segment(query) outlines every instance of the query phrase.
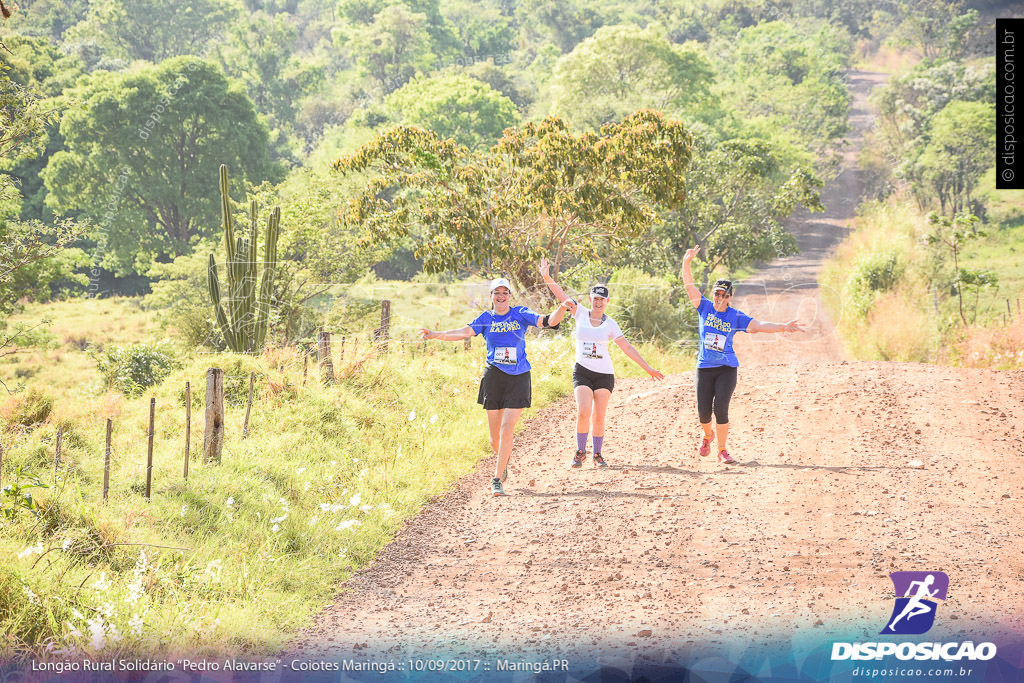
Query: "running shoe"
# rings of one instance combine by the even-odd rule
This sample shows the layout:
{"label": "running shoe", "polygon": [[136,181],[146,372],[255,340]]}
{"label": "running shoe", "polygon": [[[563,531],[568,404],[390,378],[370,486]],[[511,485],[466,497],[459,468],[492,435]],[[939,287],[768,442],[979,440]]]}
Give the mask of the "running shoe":
{"label": "running shoe", "polygon": [[492,479],[491,492],[493,496],[505,496],[506,494],[503,490],[502,483],[499,478]]}
{"label": "running shoe", "polygon": [[711,448],[709,439],[704,438],[699,448],[699,455],[703,457],[709,455]]}
{"label": "running shoe", "polygon": [[718,455],[720,461],[725,464],[735,464],[737,461],[730,456],[726,450],[721,450]]}
{"label": "running shoe", "polygon": [[604,468],[608,467],[608,465],[601,453],[593,453],[593,462],[595,467],[600,468]]}
{"label": "running shoe", "polygon": [[577,450],[570,463],[570,468],[581,468],[584,463],[586,459],[586,452],[582,450]]}

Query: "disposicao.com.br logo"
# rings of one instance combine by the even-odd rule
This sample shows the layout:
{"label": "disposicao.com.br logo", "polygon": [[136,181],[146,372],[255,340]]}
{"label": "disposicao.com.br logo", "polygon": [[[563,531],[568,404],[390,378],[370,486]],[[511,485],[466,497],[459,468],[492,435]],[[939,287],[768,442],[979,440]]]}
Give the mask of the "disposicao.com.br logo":
{"label": "disposicao.com.br logo", "polygon": [[[933,626],[938,604],[936,600],[945,600],[949,584],[948,575],[939,571],[902,571],[889,574],[897,594],[892,613],[880,635],[917,635],[925,633]],[[997,649],[993,643],[985,642],[976,645],[973,641],[958,642],[887,642],[833,643],[831,660],[879,660],[887,656],[894,656],[901,660],[986,661],[995,657]]]}

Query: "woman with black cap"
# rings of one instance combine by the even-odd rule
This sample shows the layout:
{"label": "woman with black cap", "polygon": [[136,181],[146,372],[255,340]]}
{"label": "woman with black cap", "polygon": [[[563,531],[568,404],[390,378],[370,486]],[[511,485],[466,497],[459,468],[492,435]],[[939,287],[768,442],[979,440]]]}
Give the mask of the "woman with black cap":
{"label": "woman with black cap", "polygon": [[664,375],[650,366],[626,339],[617,323],[604,313],[609,301],[609,290],[605,285],[597,284],[590,288],[590,309],[577,305],[551,277],[547,258],[541,258],[540,271],[546,284],[563,306],[568,302],[575,319],[576,362],[573,374],[574,391],[577,404],[577,448],[569,466],[580,469],[585,461],[588,433],[593,432],[593,462],[595,467],[607,467],[607,462],[602,453],[607,408],[614,385],[614,372],[607,343],[614,340],[625,354],[644,369],[654,380],[664,379]]}
{"label": "woman with black cap", "polygon": [[683,280],[690,300],[698,312],[699,323],[698,334],[699,338],[696,377],[696,387],[698,414],[704,436],[698,450],[700,456],[708,455],[715,436],[711,424],[712,412],[716,422],[718,460],[726,464],[736,463],[725,448],[729,430],[728,406],[737,383],[738,360],[733,349],[733,338],[736,332],[758,333],[793,332],[804,331],[797,319],[784,323],[760,322],[729,306],[733,293],[732,281],[725,279],[716,280],[712,290],[714,301],[706,299],[694,284],[690,264],[701,248],[697,247],[686,250],[683,262]]}
{"label": "woman with black cap", "polygon": [[492,309],[483,312],[470,323],[462,328],[441,332],[420,328],[419,333],[424,339],[436,339],[444,341],[460,341],[480,333],[484,336],[487,352],[486,369],[481,380],[478,399],[487,413],[491,444],[496,457],[495,476],[492,481],[491,492],[495,497],[505,495],[502,485],[505,479],[513,445],[514,428],[524,408],[530,407],[532,396],[530,365],[526,357],[525,341],[526,329],[535,326],[540,328],[557,326],[564,316],[568,306],[560,306],[550,315],[541,315],[524,306],[511,306],[511,285],[505,277],[491,280],[490,291]]}

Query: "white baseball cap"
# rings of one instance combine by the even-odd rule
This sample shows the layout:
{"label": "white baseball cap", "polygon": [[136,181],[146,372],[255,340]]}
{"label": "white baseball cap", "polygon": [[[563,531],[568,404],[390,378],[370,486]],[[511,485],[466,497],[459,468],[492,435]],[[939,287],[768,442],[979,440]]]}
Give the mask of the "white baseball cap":
{"label": "white baseball cap", "polygon": [[509,292],[511,295],[512,289],[510,282],[505,278],[496,278],[491,281],[490,285],[489,292],[492,292],[499,287],[504,287],[509,290]]}

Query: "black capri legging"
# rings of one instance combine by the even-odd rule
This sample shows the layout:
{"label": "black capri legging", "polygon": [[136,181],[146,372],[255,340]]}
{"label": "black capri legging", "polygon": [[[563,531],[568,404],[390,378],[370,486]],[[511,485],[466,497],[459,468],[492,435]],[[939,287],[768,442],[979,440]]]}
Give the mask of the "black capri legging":
{"label": "black capri legging", "polygon": [[729,423],[728,412],[729,402],[737,384],[737,367],[719,366],[711,368],[697,368],[696,373],[696,389],[699,420],[702,424],[710,423],[713,411],[717,425]]}

